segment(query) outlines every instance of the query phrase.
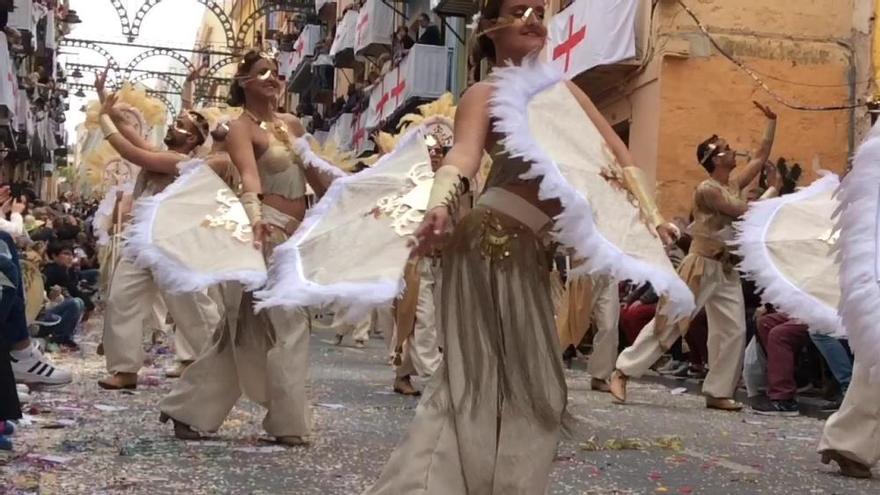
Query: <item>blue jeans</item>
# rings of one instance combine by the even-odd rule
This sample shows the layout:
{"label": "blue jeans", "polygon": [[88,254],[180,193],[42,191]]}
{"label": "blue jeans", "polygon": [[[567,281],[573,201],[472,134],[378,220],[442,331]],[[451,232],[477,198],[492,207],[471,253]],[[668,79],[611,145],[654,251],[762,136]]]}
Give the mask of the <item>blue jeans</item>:
{"label": "blue jeans", "polygon": [[62,319],[57,325],[41,328],[39,336],[47,338],[58,343],[72,343],[76,328],[85,311],[85,304],[80,298],[69,298],[45,311],[46,313],[58,316]]}
{"label": "blue jeans", "polygon": [[846,341],[826,335],[818,335],[810,333],[810,338],[828,365],[831,372],[835,379],[841,387],[841,391],[845,394],[851,381],[852,369],[852,358]]}
{"label": "blue jeans", "polygon": [[26,340],[30,338],[27,327],[25,308],[24,302],[16,289],[9,287],[0,287],[0,336],[6,343],[8,347]]}

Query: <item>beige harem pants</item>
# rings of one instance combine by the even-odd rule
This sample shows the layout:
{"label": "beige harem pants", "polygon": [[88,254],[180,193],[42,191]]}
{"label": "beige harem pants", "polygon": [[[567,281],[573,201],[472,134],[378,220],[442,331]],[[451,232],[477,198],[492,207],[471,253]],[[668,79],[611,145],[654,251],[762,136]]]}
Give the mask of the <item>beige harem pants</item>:
{"label": "beige harem pants", "polygon": [[856,361],[853,367],[852,380],[840,409],[827,420],[819,446],[819,451],[835,450],[849,458],[870,467],[875,465],[880,459],[880,385],[869,383],[869,370]]}
{"label": "beige harem pants", "polygon": [[[158,295],[158,289],[154,282],[151,271],[137,267],[132,261],[123,257],[119,262],[114,272],[105,313],[103,342],[108,372],[113,373],[137,373],[142,366],[144,360],[143,337],[144,329],[152,320],[154,302]],[[220,319],[217,303],[208,296],[207,291],[197,293],[181,294],[162,294],[165,304],[175,323],[176,330],[175,343],[178,359],[182,361],[194,360],[209,341]]]}
{"label": "beige harem pants", "polygon": [[[703,394],[715,398],[732,398],[740,377],[744,354],[746,334],[745,311],[741,283],[738,272],[713,259],[700,257],[696,264],[701,271],[695,296],[697,310],[705,308],[708,320],[708,361],[709,371],[703,385]],[[639,334],[635,342],[621,353],[616,362],[616,368],[629,377],[638,377],[644,374],[675,342],[683,333],[679,331],[677,325],[670,325],[663,319],[654,318]],[[688,262],[687,258],[682,263],[682,268]],[[697,256],[690,253],[689,257]]]}

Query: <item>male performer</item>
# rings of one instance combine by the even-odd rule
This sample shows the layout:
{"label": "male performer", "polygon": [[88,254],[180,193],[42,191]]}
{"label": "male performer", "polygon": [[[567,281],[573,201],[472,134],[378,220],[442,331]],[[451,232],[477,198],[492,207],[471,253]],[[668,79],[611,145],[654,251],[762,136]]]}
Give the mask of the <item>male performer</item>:
{"label": "male performer", "polygon": [[[101,387],[111,390],[136,388],[137,374],[143,363],[143,326],[151,311],[151,305],[157,290],[150,270],[141,268],[123,255],[114,273],[106,308],[104,331],[104,349],[110,376],[98,382]],[[113,109],[114,96],[107,96],[104,105],[105,112],[101,117],[101,128],[104,136],[123,158],[141,167],[133,195],[135,200],[141,197],[158,193],[174,180],[177,173],[177,164],[191,156],[194,150],[204,142],[209,132],[208,123],[200,114],[190,111],[181,113],[167,132],[164,141],[168,148],[167,152],[154,150],[136,131],[119,117]],[[177,332],[184,338],[178,340],[177,353],[184,363],[192,362],[204,348],[220,320],[217,304],[204,292],[188,294],[163,294],[163,298],[175,323]]]}
{"label": "male performer", "polygon": [[[755,102],[768,120],[763,143],[741,174],[732,175],[736,162],[736,153],[725,140],[717,136],[712,136],[697,147],[697,160],[711,176],[697,187],[694,197],[694,222],[691,227],[693,240],[688,254],[677,271],[694,293],[698,309],[705,308],[709,323],[708,348],[709,372],[702,386],[708,408],[737,411],[743,407],[733,399],[741,371],[746,337],[745,310],[740,278],[727,244],[732,237],[731,224],[748,209],[743,190],[759,175],[769,157],[774,141],[777,117],[770,109]],[[688,320],[671,326],[662,314],[662,301],[656,318],[643,329],[632,346],[624,350],[619,357],[610,384],[612,395],[617,402],[625,403],[627,378],[640,376],[687,331]],[[762,197],[769,197],[776,194],[777,188],[771,187]]]}

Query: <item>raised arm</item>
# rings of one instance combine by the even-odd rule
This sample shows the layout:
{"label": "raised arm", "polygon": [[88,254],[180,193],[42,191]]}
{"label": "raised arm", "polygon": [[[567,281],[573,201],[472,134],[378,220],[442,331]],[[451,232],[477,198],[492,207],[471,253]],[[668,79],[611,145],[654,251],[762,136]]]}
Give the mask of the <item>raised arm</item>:
{"label": "raised arm", "polygon": [[614,156],[623,169],[624,180],[627,188],[636,198],[643,216],[647,219],[656,230],[664,244],[669,244],[680,235],[677,227],[665,221],[656,205],[654,198],[647,191],[646,179],[643,170],[636,165],[635,161],[627,147],[588,96],[572,82],[568,81],[568,86],[611,150]]}
{"label": "raised arm", "polygon": [[181,102],[182,100],[182,111],[193,110],[194,92],[194,88],[195,80],[202,76],[201,75],[203,70],[207,69],[207,64],[202,64],[188,74],[182,87]]}
{"label": "raised arm", "polygon": [[754,153],[748,164],[739,172],[734,174],[730,180],[741,189],[745,189],[760,173],[770,156],[775,138],[775,134],[777,122],[777,116],[769,107],[764,106],[757,102],[753,102],[756,107],[761,110],[768,120],[763,139],[760,146]]}
{"label": "raised arm", "polygon": [[714,186],[703,186],[698,191],[698,197],[706,206],[731,217],[739,217],[745,213],[748,208],[747,202],[739,198],[733,197],[724,193],[720,187]]}
{"label": "raised arm", "polygon": [[108,141],[124,159],[149,171],[171,175],[177,175],[176,165],[186,156],[170,151],[150,151],[137,146],[127,139],[123,134],[130,134],[133,130],[128,128],[124,133],[120,130],[130,126],[122,121],[118,127],[109,115],[116,102],[116,95],[108,95],[102,105],[100,121],[103,134]]}

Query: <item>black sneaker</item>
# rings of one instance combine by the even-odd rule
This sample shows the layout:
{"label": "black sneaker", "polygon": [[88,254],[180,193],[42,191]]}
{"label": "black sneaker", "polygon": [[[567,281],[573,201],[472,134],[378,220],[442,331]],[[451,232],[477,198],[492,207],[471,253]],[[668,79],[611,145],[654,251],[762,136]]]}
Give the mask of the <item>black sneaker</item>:
{"label": "black sneaker", "polygon": [[756,414],[770,416],[782,416],[789,417],[800,416],[798,403],[794,400],[768,400],[766,401],[756,401],[751,404],[751,410]]}

